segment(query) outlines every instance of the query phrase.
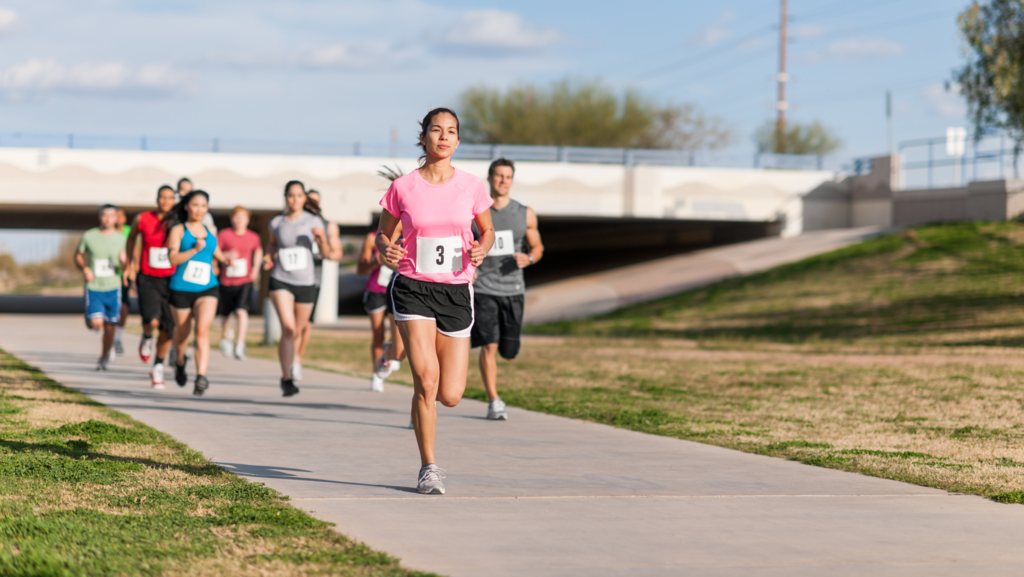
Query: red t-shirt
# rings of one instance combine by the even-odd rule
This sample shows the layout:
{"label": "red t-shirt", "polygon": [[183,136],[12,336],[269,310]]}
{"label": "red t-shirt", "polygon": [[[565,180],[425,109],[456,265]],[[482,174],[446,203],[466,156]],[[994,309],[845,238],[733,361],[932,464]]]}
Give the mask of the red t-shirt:
{"label": "red t-shirt", "polygon": [[167,246],[166,247],[167,234],[164,224],[157,216],[155,211],[146,211],[139,216],[138,229],[141,236],[141,272],[146,275],[156,277],[168,277],[174,274],[176,268],[170,264]]}
{"label": "red t-shirt", "polygon": [[253,267],[257,265],[253,260],[254,254],[261,244],[259,235],[249,229],[242,235],[238,235],[231,227],[220,231],[218,235],[218,244],[223,253],[228,260],[228,264],[221,266],[219,280],[221,285],[230,286],[237,286],[251,282],[251,274]]}

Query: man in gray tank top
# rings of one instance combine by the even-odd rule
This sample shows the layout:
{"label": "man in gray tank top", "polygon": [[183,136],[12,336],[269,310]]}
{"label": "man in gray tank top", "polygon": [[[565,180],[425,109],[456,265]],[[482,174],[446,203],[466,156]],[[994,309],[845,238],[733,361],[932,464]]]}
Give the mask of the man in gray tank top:
{"label": "man in gray tank top", "polygon": [[514,359],[520,349],[520,334],[523,318],[525,286],[523,268],[541,260],[544,250],[537,224],[537,217],[532,209],[510,199],[509,195],[514,175],[514,162],[500,157],[490,165],[488,176],[491,197],[495,201],[490,209],[495,232],[495,241],[488,255],[477,269],[474,290],[475,321],[471,333],[471,346],[481,348],[479,361],[482,379],[489,398],[487,419],[506,421],[508,417],[504,403],[497,394],[496,377],[497,370],[496,353],[508,360]]}

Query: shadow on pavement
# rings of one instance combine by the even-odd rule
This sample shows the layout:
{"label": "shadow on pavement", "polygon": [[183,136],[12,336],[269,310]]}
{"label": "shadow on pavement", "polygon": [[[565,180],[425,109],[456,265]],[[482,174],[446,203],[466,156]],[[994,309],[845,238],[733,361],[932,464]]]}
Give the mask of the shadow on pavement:
{"label": "shadow on pavement", "polygon": [[345,485],[391,489],[403,492],[418,493],[415,488],[399,486],[349,482],[303,477],[290,473],[289,471],[307,473],[311,471],[301,469],[243,464],[218,462],[217,465],[237,475],[252,478],[261,478],[306,481]]}

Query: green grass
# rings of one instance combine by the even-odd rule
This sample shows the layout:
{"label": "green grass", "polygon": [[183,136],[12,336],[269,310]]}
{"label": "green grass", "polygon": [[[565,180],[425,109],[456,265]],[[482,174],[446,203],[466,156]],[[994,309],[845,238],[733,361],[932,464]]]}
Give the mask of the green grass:
{"label": "green grass", "polygon": [[201,455],[164,434],[98,404],[50,380],[38,371],[0,350],[0,574],[16,576],[129,575],[422,575],[402,568],[395,559],[336,533],[330,526],[289,505],[285,497],[261,484],[248,482],[213,465]]}

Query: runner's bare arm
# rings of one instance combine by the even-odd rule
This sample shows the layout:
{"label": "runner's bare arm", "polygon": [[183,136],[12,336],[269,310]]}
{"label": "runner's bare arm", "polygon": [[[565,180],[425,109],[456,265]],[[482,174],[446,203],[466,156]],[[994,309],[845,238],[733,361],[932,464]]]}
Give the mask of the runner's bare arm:
{"label": "runner's bare arm", "polygon": [[528,207],[526,221],[527,229],[525,235],[526,242],[529,248],[529,252],[525,254],[517,253],[516,258],[520,268],[524,268],[539,261],[543,257],[544,249],[538,227],[538,220],[533,209]]}
{"label": "runner's bare arm", "polygon": [[338,225],[333,222],[329,222],[327,229],[327,237],[330,250],[330,254],[324,258],[331,260],[340,260],[343,255],[343,247],[340,238],[340,231]]}
{"label": "runner's bare arm", "polygon": [[396,229],[400,223],[400,219],[385,209],[382,213],[375,241],[378,251],[383,257],[386,265],[396,265],[406,253],[406,249],[393,240],[393,236]]}
{"label": "runner's bare arm", "polygon": [[278,251],[276,236],[271,233],[267,248],[267,252],[262,256],[263,262],[261,267],[265,270],[269,270],[273,268],[275,259]]}
{"label": "runner's bare arm", "polygon": [[173,227],[169,233],[167,242],[169,255],[169,260],[172,266],[176,266],[185,262],[200,251],[205,244],[203,239],[197,239],[197,244],[193,248],[183,252],[179,252],[181,242],[184,232],[184,224],[178,224]]}
{"label": "runner's bare arm", "polygon": [[373,259],[373,253],[375,233],[368,233],[364,239],[357,265],[357,274],[362,275],[369,274],[378,263]]}
{"label": "runner's bare arm", "polygon": [[474,266],[479,266],[490,250],[493,244],[495,236],[490,210],[486,210],[477,215],[474,220],[478,231],[480,231],[479,241],[475,240],[471,242],[470,259]]}
{"label": "runner's bare arm", "polygon": [[258,263],[261,263],[263,255],[262,247],[257,246],[253,254],[253,258],[250,275],[252,282],[258,282],[259,279],[260,269],[261,268]]}
{"label": "runner's bare arm", "polygon": [[132,222],[128,238],[126,242],[126,253],[129,258],[128,267],[133,270],[139,270],[140,264],[141,244],[136,242],[136,237],[139,233],[139,220],[141,215],[136,215]]}

